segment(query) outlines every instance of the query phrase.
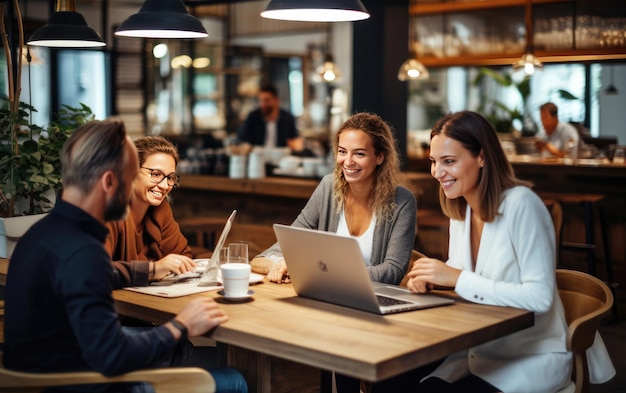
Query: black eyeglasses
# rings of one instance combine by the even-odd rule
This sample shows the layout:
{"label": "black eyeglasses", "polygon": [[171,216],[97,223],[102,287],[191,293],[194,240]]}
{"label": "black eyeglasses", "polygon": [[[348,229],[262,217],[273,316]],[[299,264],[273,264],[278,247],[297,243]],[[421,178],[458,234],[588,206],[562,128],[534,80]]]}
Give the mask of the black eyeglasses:
{"label": "black eyeglasses", "polygon": [[166,175],[161,171],[157,169],[147,168],[142,166],[141,169],[145,169],[150,171],[149,176],[150,174],[150,181],[155,184],[162,183],[163,179],[167,179],[168,186],[174,187],[178,187],[179,180],[179,176],[174,173]]}

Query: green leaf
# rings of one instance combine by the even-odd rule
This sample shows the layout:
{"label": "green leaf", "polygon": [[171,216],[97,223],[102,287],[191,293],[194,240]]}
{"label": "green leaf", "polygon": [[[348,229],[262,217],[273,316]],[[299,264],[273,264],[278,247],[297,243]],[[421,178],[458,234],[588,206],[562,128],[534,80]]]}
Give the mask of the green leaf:
{"label": "green leaf", "polygon": [[568,100],[577,100],[578,98],[567,91],[559,89],[558,91],[560,98]]}

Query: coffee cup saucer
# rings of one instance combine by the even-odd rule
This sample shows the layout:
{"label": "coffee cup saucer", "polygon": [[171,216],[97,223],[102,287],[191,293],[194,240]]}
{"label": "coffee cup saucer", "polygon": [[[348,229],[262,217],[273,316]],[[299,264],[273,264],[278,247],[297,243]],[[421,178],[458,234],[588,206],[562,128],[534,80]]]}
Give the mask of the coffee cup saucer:
{"label": "coffee cup saucer", "polygon": [[234,302],[238,302],[245,301],[251,298],[254,293],[254,291],[253,290],[249,290],[246,295],[242,296],[234,296],[236,297],[230,296],[226,296],[224,290],[219,290],[217,293],[222,296],[225,300]]}

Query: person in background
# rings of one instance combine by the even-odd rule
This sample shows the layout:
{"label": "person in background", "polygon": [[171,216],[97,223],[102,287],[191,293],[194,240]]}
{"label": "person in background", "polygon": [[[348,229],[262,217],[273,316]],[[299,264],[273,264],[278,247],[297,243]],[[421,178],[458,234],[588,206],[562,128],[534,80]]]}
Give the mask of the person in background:
{"label": "person in background", "polygon": [[299,133],[296,127],[294,117],[287,111],[280,108],[280,104],[278,90],[271,84],[262,86],[258,95],[259,108],[251,111],[238,131],[238,139],[242,142],[246,142],[256,146],[262,146],[267,148],[280,147],[289,147],[293,153],[303,150],[303,140],[299,137]]}
{"label": "person in background", "polygon": [[[524,309],[535,312],[535,322],[533,327],[455,354],[449,357],[422,381],[412,388],[421,392],[556,392],[569,384],[572,368],[572,355],[566,348],[567,325],[555,278],[556,258],[555,234],[551,217],[542,200],[529,188],[529,184],[517,179],[502,149],[494,128],[485,118],[475,112],[465,111],[447,115],[438,121],[432,129],[430,149],[431,174],[440,184],[440,204],[444,213],[450,218],[449,257],[447,263],[431,258],[421,258],[415,261],[409,273],[408,289],[418,293],[426,293],[434,286],[452,287],[462,299],[478,303]],[[604,369],[609,371],[613,364],[607,364]],[[600,339],[598,344],[606,351]]]}
{"label": "person in background", "polygon": [[[122,219],[128,212],[128,206],[139,167],[136,150],[126,133],[122,121],[91,121],[76,129],[63,147],[61,156],[63,189],[52,211],[29,229],[16,246],[7,275],[5,308],[3,362],[8,369],[31,372],[96,371],[110,377],[140,369],[167,366],[180,341],[203,334],[228,320],[227,315],[211,298],[192,299],[172,320],[157,327],[135,330],[121,326],[111,293],[116,288],[110,258],[103,246],[107,233],[106,221]],[[247,392],[246,382],[238,372],[232,369],[219,369],[212,372],[219,392]],[[74,392],[153,392],[146,383],[130,384],[65,387],[53,391]]]}
{"label": "person in background", "polygon": [[560,122],[558,118],[558,107],[553,103],[546,103],[540,106],[541,121],[543,126],[541,130],[537,133],[535,141],[538,150],[545,156],[549,156],[564,157],[567,143],[571,141],[578,145],[579,141],[579,134],[575,127],[568,123]]}
{"label": "person in background", "polygon": [[168,199],[169,193],[179,184],[176,169],[179,159],[178,152],[173,144],[161,136],[144,136],[134,142],[139,158],[138,175],[133,184],[130,205],[130,213],[123,220],[107,222],[109,233],[104,244],[113,261],[116,280],[123,286],[141,286],[161,279],[171,273],[179,274],[192,270],[195,265],[192,259],[191,249],[174,218]]}

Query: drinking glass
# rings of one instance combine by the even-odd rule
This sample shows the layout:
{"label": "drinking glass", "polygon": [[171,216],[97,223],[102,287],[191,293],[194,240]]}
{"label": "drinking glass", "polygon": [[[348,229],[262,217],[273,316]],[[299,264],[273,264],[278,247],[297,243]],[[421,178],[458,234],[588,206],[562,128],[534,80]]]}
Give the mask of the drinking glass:
{"label": "drinking glass", "polygon": [[225,264],[229,262],[229,248],[227,247],[222,247],[219,252],[218,263],[218,268],[217,277],[218,281],[219,281],[223,282],[223,278],[221,272],[221,267]]}
{"label": "drinking glass", "polygon": [[227,247],[222,247],[219,252],[219,259],[218,257],[219,264],[220,266],[224,264],[229,262],[229,248]]}
{"label": "drinking glass", "polygon": [[249,263],[248,256],[248,247],[247,243],[241,243],[230,243],[228,247],[228,263]]}

